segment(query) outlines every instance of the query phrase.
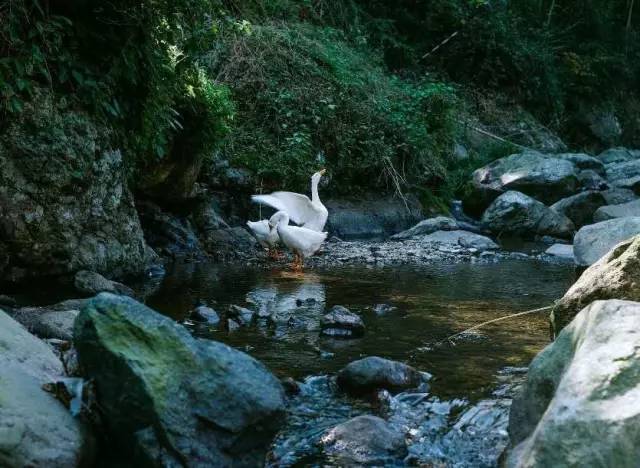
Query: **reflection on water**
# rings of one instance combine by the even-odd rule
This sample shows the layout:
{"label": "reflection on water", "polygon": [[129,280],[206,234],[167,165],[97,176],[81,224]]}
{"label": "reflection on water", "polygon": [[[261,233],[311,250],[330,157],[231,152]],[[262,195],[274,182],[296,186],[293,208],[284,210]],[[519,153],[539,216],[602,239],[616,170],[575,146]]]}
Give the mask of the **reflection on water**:
{"label": "reflection on water", "polygon": [[[388,466],[400,466],[493,467],[508,442],[507,423],[513,389],[522,381],[524,368],[549,339],[547,314],[530,315],[493,324],[452,344],[437,345],[447,337],[477,324],[509,314],[547,305],[561,296],[574,280],[573,267],[527,260],[512,260],[495,263],[383,268],[351,267],[309,271],[302,275],[279,270],[270,271],[202,265],[179,266],[167,276],[159,293],[149,300],[149,305],[179,320],[185,319],[196,302],[204,301],[222,313],[232,304],[254,309],[262,318],[253,326],[230,332],[196,327],[193,332],[203,337],[220,340],[252,354],[280,376],[301,379],[300,393],[289,401],[288,421],[273,443],[267,466],[346,466],[342,461],[323,455],[318,443],[324,431],[359,414],[377,414],[385,418],[393,428],[404,435],[408,450],[408,458],[392,461]],[[377,401],[354,400],[336,390],[332,374],[351,361],[371,354],[405,362],[433,375],[429,390],[410,391],[393,396],[381,391]],[[321,313],[334,305],[342,305],[361,315],[367,328],[364,337],[353,340],[320,337]]]}
{"label": "reflection on water", "polygon": [[[280,270],[271,271],[206,264],[179,265],[166,278],[160,291],[147,301],[150,306],[179,320],[186,318],[196,302],[203,299],[221,313],[232,303],[271,315],[271,320],[233,332],[197,329],[199,335],[219,340],[246,351],[263,362],[278,375],[301,379],[306,376],[333,373],[349,362],[367,355],[377,355],[406,362],[433,375],[432,389],[440,398],[480,399],[495,389],[497,373],[506,366],[526,366],[535,354],[548,342],[548,320],[544,313],[500,322],[486,327],[468,339],[462,340],[455,345],[433,346],[448,336],[484,321],[517,312],[550,304],[564,293],[574,279],[573,267],[527,260],[510,260],[491,264],[467,264],[385,268],[349,267],[296,274]],[[319,337],[319,320],[324,310],[336,304],[343,305],[362,315],[367,328],[365,336],[355,341]],[[397,308],[381,315],[373,311],[375,304],[388,304]]]}

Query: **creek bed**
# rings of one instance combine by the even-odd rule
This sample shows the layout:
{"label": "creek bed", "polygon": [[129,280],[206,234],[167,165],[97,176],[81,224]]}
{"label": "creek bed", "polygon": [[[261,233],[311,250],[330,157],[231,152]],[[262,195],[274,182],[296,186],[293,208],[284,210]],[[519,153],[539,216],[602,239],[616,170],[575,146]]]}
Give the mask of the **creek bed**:
{"label": "creek bed", "polygon": [[[301,395],[291,400],[289,421],[274,443],[269,462],[275,466],[302,464],[320,465],[333,462],[323,457],[316,444],[324,429],[356,415],[368,413],[381,414],[407,436],[410,457],[388,464],[421,463],[440,463],[446,466],[491,466],[496,463],[500,446],[506,443],[505,431],[511,394],[524,375],[523,369],[549,341],[548,314],[540,313],[495,323],[452,343],[441,343],[446,337],[482,322],[510,314],[547,305],[564,294],[576,277],[573,266],[530,259],[506,259],[495,262],[383,267],[354,266],[310,269],[301,275],[278,268],[271,270],[204,263],[174,266],[168,273],[159,291],[147,300],[148,305],[180,321],[186,321],[196,302],[203,301],[222,313],[232,304],[268,312],[277,320],[265,321],[231,332],[192,325],[195,335],[225,342],[254,356],[280,377],[290,377],[303,382]],[[404,362],[432,375],[427,394],[382,395],[382,401],[360,401],[342,396],[335,390],[331,376],[349,362],[371,354]],[[362,338],[350,340],[320,337],[319,321],[323,311],[334,305],[342,305],[361,315],[367,330]]]}

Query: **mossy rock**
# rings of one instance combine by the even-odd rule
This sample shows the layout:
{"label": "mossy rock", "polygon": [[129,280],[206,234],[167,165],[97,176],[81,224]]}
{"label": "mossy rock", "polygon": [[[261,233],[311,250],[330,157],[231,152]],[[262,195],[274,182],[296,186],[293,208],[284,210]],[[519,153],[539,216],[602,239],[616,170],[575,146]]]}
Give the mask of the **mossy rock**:
{"label": "mossy rock", "polygon": [[218,342],[193,338],[185,328],[130,298],[103,293],[92,300],[81,312],[76,322],[74,335],[80,363],[88,378],[95,379],[98,398],[109,433],[128,448],[128,453],[135,453],[142,465],[151,466],[179,464],[197,460],[199,464],[214,466],[255,466],[262,463],[267,448],[281,423],[284,409],[284,392],[280,383],[262,364],[245,354]]}

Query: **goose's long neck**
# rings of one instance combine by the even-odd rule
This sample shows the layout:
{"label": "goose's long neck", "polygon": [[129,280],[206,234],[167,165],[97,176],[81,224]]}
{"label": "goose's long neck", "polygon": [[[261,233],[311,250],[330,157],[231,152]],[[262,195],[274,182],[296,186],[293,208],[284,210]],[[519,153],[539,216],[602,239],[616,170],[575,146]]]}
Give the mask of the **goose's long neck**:
{"label": "goose's long neck", "polygon": [[277,227],[284,227],[288,226],[289,222],[289,216],[285,213],[283,212],[277,225]]}
{"label": "goose's long neck", "polygon": [[312,195],[312,202],[315,203],[321,202],[320,201],[318,190],[319,178],[314,178],[312,181],[312,185],[311,189]]}

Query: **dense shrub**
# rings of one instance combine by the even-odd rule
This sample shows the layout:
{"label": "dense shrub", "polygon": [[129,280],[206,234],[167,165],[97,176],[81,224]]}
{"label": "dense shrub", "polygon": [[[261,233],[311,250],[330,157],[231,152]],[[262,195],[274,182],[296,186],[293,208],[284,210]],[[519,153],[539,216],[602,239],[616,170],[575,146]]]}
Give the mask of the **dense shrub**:
{"label": "dense shrub", "polygon": [[0,92],[5,119],[22,110],[23,102],[31,98],[32,90],[43,85],[78,105],[92,111],[94,118],[107,122],[114,130],[115,143],[125,149],[132,167],[143,169],[172,152],[175,141],[188,142],[193,146],[185,150],[211,152],[226,134],[232,114],[232,107],[227,90],[210,79],[203,73],[198,61],[201,53],[215,40],[214,15],[219,12],[219,5],[215,0],[169,1],[148,0],[101,2],[94,0],[58,3],[40,2],[36,0],[13,0],[0,6]]}
{"label": "dense shrub", "polygon": [[404,190],[408,184],[422,184],[444,177],[444,159],[451,148],[453,127],[452,112],[455,102],[453,88],[427,77],[410,81],[386,73],[379,56],[371,49],[348,42],[343,33],[335,29],[297,22],[269,22],[259,25],[232,28],[225,32],[222,43],[208,57],[210,73],[229,85],[238,106],[236,124],[223,150],[234,163],[247,167],[267,181],[294,187],[307,187],[309,174],[326,163],[333,176],[335,189],[347,192],[356,187],[372,188],[377,187],[395,188],[399,182]]}

